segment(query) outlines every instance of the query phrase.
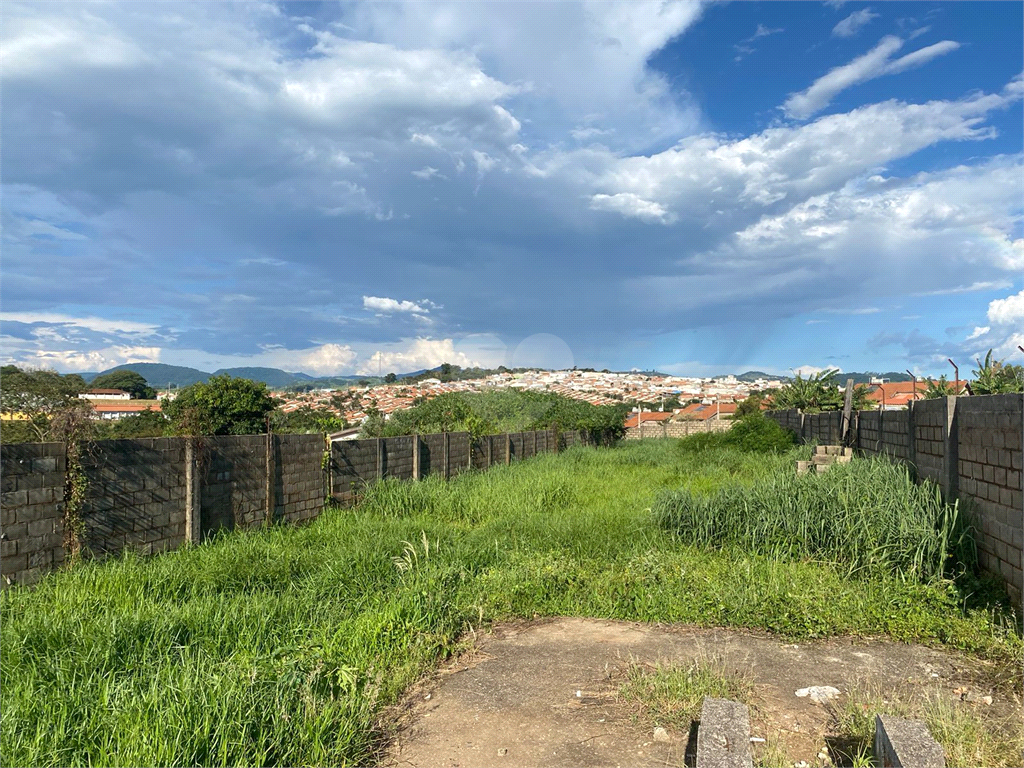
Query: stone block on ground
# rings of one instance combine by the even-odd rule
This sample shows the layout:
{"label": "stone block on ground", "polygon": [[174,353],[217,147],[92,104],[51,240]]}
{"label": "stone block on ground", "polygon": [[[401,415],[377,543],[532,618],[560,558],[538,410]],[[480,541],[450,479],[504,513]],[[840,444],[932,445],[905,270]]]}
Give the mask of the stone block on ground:
{"label": "stone block on ground", "polygon": [[897,768],[946,768],[945,757],[943,749],[930,734],[925,724],[919,721],[881,715],[875,715],[876,728],[874,748],[876,761],[881,765]]}
{"label": "stone block on ground", "polygon": [[740,703],[728,700],[706,697],[703,703],[700,723],[697,734],[696,764],[697,768],[753,768],[750,744],[750,728],[748,707]]}

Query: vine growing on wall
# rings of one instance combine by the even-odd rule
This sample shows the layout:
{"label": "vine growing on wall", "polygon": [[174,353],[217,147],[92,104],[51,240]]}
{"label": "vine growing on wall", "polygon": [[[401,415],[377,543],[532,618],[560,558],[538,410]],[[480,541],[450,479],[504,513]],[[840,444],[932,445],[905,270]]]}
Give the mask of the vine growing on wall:
{"label": "vine growing on wall", "polygon": [[83,511],[88,488],[88,479],[83,467],[82,458],[87,439],[92,436],[94,425],[87,410],[82,408],[68,408],[54,416],[51,421],[50,432],[52,437],[65,444],[65,477],[63,519],[63,544],[65,552],[65,562],[70,566],[82,558],[86,529]]}

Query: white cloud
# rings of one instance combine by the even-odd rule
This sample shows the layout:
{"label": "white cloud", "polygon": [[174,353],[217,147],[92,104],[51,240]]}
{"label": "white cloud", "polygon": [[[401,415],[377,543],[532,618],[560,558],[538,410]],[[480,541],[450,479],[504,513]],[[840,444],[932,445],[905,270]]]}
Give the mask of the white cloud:
{"label": "white cloud", "polygon": [[400,313],[426,314],[430,311],[426,306],[410,301],[381,297],[363,296],[363,308],[387,314]]}
{"label": "white cloud", "polygon": [[920,65],[959,48],[960,44],[953,41],[945,41],[920,49],[895,60],[890,57],[903,46],[903,41],[895,36],[886,36],[870,51],[847,64],[834,68],[818,79],[804,91],[790,95],[782,107],[787,116],[798,119],[805,119],[827,107],[833,98],[843,90],[884,75],[895,74]]}
{"label": "white cloud", "polygon": [[410,172],[412,175],[423,180],[428,180],[434,176],[438,176],[444,178],[439,172],[439,169],[428,166],[426,166],[419,170]]}
{"label": "white cloud", "polygon": [[811,365],[802,365],[792,369],[792,371],[806,378],[825,371],[828,370],[834,370],[842,374],[842,369],[837,366],[833,366],[819,367]]}
{"label": "white cloud", "polygon": [[0,321],[10,321],[31,324],[38,323],[52,325],[77,327],[103,333],[116,334],[126,336],[139,336],[143,337],[153,335],[157,331],[158,325],[134,321],[117,320],[95,317],[79,317],[49,312],[16,312],[0,312]]}
{"label": "white cloud", "polygon": [[[942,141],[986,139],[994,134],[982,121],[987,113],[1021,100],[1012,83],[999,94],[976,93],[959,100],[909,104],[893,101],[864,106],[844,114],[828,115],[803,125],[775,127],[735,141],[712,133],[687,138],[668,150],[649,156],[618,158],[605,150],[593,147],[571,153],[544,156],[536,171],[538,175],[567,177],[574,183],[596,187],[590,207],[653,220],[667,220],[670,215],[725,231],[772,206],[792,207],[816,195],[831,192],[885,164]],[[954,196],[943,201],[957,210],[968,211]],[[940,215],[939,199],[930,204],[930,215]],[[834,226],[837,222],[823,218],[818,225]],[[907,216],[912,214],[913,201],[908,200]],[[866,178],[862,184],[882,183]]]}
{"label": "white cloud", "polygon": [[347,345],[329,343],[313,348],[279,353],[272,356],[282,358],[282,364],[290,370],[325,376],[332,375],[337,375],[348,372],[356,357],[356,353]]}
{"label": "white cloud", "polygon": [[843,37],[853,37],[859,30],[873,19],[879,17],[879,14],[873,12],[868,8],[864,8],[851,14],[836,24],[832,31],[832,36]]}
{"label": "white cloud", "polygon": [[162,350],[156,347],[111,346],[103,348],[85,351],[81,350],[45,350],[39,349],[23,352],[19,355],[7,358],[13,362],[32,368],[54,368],[67,372],[90,371],[101,371],[122,364],[134,362],[160,362]]}
{"label": "white cloud", "polygon": [[357,366],[357,373],[361,375],[376,375],[378,371],[404,373],[416,370],[433,368],[445,362],[464,367],[472,367],[481,364],[456,348],[452,338],[443,339],[417,338],[413,340],[406,340],[376,351]]}
{"label": "white cloud", "polygon": [[671,214],[659,203],[644,199],[633,193],[618,193],[613,195],[601,194],[594,194],[591,199],[591,208],[598,210],[613,211],[628,217],[638,218],[647,221],[654,221],[665,224],[673,223],[675,216]]}
{"label": "white cloud", "polygon": [[992,301],[989,305],[987,316],[992,323],[999,325],[1013,325],[1024,326],[1024,290],[1017,294],[1006,298]]}

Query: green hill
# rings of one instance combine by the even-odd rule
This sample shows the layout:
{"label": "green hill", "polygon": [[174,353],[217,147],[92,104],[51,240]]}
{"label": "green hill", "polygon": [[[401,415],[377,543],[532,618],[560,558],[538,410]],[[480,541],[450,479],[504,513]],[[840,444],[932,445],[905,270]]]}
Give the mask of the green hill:
{"label": "green hill", "polygon": [[301,381],[308,382],[309,378],[300,378],[295,375],[276,368],[262,367],[234,367],[236,368],[220,369],[215,371],[214,375],[222,375],[226,374],[238,378],[244,378],[265,383],[270,389],[281,389],[295,384]]}
{"label": "green hill", "polygon": [[155,388],[165,388],[170,385],[179,388],[187,386],[197,382],[205,381],[209,378],[210,374],[193,368],[156,363],[130,363],[111,368],[96,374],[92,378],[117,370],[132,370],[145,378],[149,385]]}

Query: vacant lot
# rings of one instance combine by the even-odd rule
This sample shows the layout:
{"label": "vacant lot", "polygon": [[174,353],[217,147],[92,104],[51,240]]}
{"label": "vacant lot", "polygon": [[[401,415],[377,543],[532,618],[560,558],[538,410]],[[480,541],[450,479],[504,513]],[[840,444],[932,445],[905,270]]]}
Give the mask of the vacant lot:
{"label": "vacant lot", "polygon": [[[702,502],[748,487],[753,498],[764,498],[766,484],[785,486],[796,454],[768,456],[723,449],[687,450],[676,441],[645,441],[608,449],[578,449],[444,482],[433,478],[416,484],[382,483],[354,510],[333,510],[305,529],[280,528],[228,536],[214,543],[156,558],[87,565],[46,579],[36,590],[13,590],[2,595],[3,631],[0,641],[0,762],[5,765],[297,764],[365,764],[377,759],[381,712],[415,680],[459,648],[459,638],[483,622],[557,615],[764,629],[791,640],[845,634],[874,635],[957,648],[1019,676],[1021,640],[992,586],[967,577],[954,584],[935,575],[955,572],[960,530],[939,507],[918,513],[911,531],[880,526],[877,541],[863,532],[848,553],[811,534],[816,522],[806,518],[806,546],[764,546],[750,539],[756,503],[738,518],[720,515],[732,533],[713,527],[691,535],[680,528]],[[919,546],[909,562],[891,550],[906,537],[933,536],[931,519],[942,535]],[[844,526],[856,525],[856,504],[836,494]],[[864,472],[865,464],[838,469],[821,479],[843,488],[844,473]],[[792,493],[816,493],[800,484]]]}

